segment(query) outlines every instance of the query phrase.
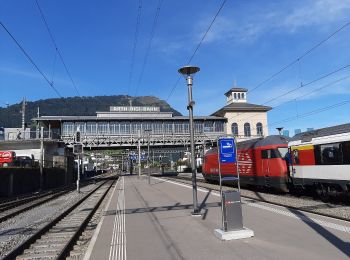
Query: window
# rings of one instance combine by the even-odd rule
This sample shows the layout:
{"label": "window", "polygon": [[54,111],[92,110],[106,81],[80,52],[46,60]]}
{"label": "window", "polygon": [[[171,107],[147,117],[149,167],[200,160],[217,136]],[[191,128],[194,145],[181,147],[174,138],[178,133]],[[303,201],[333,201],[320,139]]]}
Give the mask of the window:
{"label": "window", "polygon": [[108,132],[108,122],[98,122],[98,134],[107,134]]}
{"label": "window", "polygon": [[241,95],[242,99],[246,98],[244,97],[245,95],[243,92]]}
{"label": "window", "polygon": [[120,133],[119,128],[119,123],[115,122],[110,122],[109,124],[109,128],[110,134],[118,134]]}
{"label": "window", "polygon": [[204,124],[204,132],[214,132],[214,122],[210,121],[205,121]]}
{"label": "window", "polygon": [[85,134],[85,123],[83,122],[76,122],[75,125],[75,133],[78,129],[78,127],[81,134]]}
{"label": "window", "polygon": [[93,135],[97,133],[97,126],[96,122],[87,122],[86,125],[86,134],[89,135]]}
{"label": "window", "polygon": [[344,142],[341,144],[342,148],[343,160],[343,164],[350,164],[350,142],[348,141],[349,142]]}
{"label": "window", "polygon": [[244,136],[246,137],[250,137],[251,135],[250,124],[249,123],[245,123],[244,126]]}
{"label": "window", "polygon": [[121,122],[120,125],[120,133],[123,134],[130,134],[130,123],[128,122]]}
{"label": "window", "polygon": [[164,122],[164,126],[163,124],[164,129],[164,133],[167,134],[172,134],[173,132],[173,123],[169,122]]}
{"label": "window", "polygon": [[238,93],[238,99],[242,98],[241,97],[240,93]]}
{"label": "window", "polygon": [[69,135],[73,134],[74,130],[74,123],[72,122],[63,122],[62,133],[62,135]]}
{"label": "window", "polygon": [[234,99],[237,99],[237,95],[238,94],[234,93]]}
{"label": "window", "polygon": [[262,123],[258,122],[256,125],[257,135],[259,136],[263,136],[263,130]]}
{"label": "window", "polygon": [[219,121],[216,121],[215,124],[215,132],[224,132],[224,123]]}
{"label": "window", "polygon": [[232,133],[234,136],[238,136],[238,124],[236,123],[232,123],[231,128]]}
{"label": "window", "polygon": [[134,122],[132,123],[131,124],[131,133],[136,135],[139,133],[139,129],[141,134],[141,123],[139,122]]}
{"label": "window", "polygon": [[183,124],[179,122],[176,122],[174,126],[175,128],[175,133],[181,133],[179,134],[183,133]]}
{"label": "window", "polygon": [[284,148],[280,147],[282,148],[273,149],[261,150],[261,155],[262,159],[269,159],[280,158],[284,158],[287,152],[288,152],[288,148]]}
{"label": "window", "polygon": [[183,126],[183,133],[189,133],[189,123],[184,123]]}
{"label": "window", "polygon": [[321,157],[321,163],[330,165],[331,164],[340,164],[341,162],[341,153],[339,147],[339,143],[333,143],[335,144],[330,144],[320,145]]}
{"label": "window", "polygon": [[163,124],[161,123],[154,123],[153,126],[153,133],[156,134],[162,134],[163,132]]}
{"label": "window", "polygon": [[203,133],[203,126],[202,122],[194,122],[195,133]]}

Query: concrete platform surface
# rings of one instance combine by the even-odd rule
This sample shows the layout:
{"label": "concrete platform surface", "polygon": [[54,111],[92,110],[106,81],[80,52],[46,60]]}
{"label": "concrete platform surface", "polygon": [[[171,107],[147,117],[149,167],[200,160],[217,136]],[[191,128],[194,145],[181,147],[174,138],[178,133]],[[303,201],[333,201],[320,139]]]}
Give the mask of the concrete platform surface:
{"label": "concrete platform surface", "polygon": [[90,244],[85,259],[162,259],[292,259],[350,259],[350,223],[306,213],[252,200],[242,199],[243,221],[244,226],[254,231],[254,237],[238,240],[222,241],[215,236],[214,230],[221,227],[221,211],[219,194],[215,191],[198,188],[198,200],[204,214],[200,217],[192,217],[192,187],[163,179],[152,177],[149,185],[146,177],[128,176],[120,177],[114,191],[109,204]]}

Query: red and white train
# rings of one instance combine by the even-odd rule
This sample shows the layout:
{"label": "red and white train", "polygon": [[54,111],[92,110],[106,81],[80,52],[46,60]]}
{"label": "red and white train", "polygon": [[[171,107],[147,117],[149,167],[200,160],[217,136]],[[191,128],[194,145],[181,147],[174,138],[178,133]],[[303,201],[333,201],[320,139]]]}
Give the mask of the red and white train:
{"label": "red and white train", "polygon": [[[297,188],[314,190],[321,195],[326,195],[344,193],[350,194],[350,124],[345,124],[316,130],[298,134],[291,139],[283,136],[272,136],[241,142],[237,144],[237,150],[240,179],[241,186],[259,186],[271,188],[285,192]],[[217,148],[212,148],[204,155],[202,174],[207,181],[218,181],[218,159]],[[221,165],[221,171],[223,176],[233,176],[237,178],[236,165],[232,163],[225,163]]]}

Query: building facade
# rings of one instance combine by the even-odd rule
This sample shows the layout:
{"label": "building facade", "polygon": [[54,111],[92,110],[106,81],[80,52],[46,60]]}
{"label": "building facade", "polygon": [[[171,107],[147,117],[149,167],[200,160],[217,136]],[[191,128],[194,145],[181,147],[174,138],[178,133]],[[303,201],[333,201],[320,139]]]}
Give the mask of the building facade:
{"label": "building facade", "polygon": [[[148,143],[152,146],[185,146],[190,144],[189,129],[189,118],[185,116],[173,116],[172,112],[161,112],[159,107],[112,106],[108,112],[96,112],[96,116],[41,116],[33,120],[49,129],[59,136],[66,145],[71,146],[76,143],[75,134],[78,128],[81,134],[81,142],[87,147],[132,147],[138,144],[139,140],[143,146]],[[196,116],[194,119],[195,141],[196,145],[202,145],[208,142],[215,142],[216,138],[224,134],[225,118],[216,116]]]}
{"label": "building facade", "polygon": [[212,114],[212,116],[223,117],[227,119],[226,129],[225,130],[226,134],[233,135],[237,137],[237,141],[242,141],[268,135],[268,129],[267,112],[273,108],[270,107],[247,103],[247,89],[243,88],[233,88],[225,93],[226,99],[226,105],[217,111]]}

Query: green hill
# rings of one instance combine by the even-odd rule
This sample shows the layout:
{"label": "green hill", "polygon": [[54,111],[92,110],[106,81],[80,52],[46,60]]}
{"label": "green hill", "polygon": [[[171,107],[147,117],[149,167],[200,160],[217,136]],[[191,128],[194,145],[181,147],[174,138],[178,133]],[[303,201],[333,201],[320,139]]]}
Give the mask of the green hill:
{"label": "green hill", "polygon": [[[29,125],[31,124],[31,119],[37,116],[37,109],[40,108],[40,115],[45,116],[75,116],[79,115],[81,116],[96,115],[95,111],[109,111],[109,106],[129,106],[131,100],[133,106],[158,106],[162,112],[172,112],[176,115],[182,115],[174,109],[165,101],[153,96],[148,96],[132,97],[125,95],[116,95],[113,96],[76,97],[57,98],[34,101],[27,101],[25,122]],[[21,127],[22,118],[21,111],[22,103],[18,103],[5,108],[0,108],[0,126],[9,127]]]}

